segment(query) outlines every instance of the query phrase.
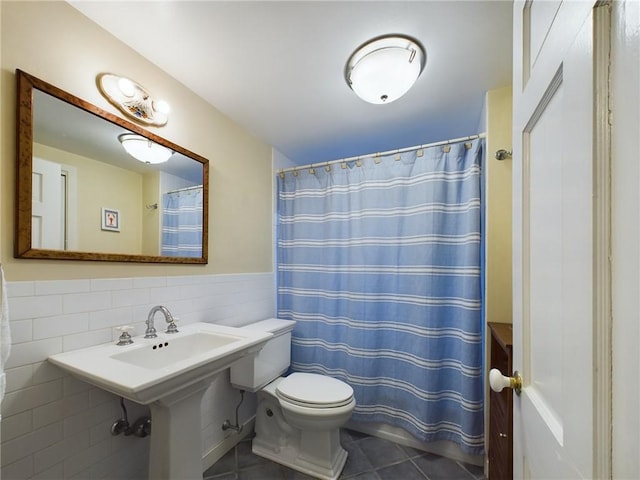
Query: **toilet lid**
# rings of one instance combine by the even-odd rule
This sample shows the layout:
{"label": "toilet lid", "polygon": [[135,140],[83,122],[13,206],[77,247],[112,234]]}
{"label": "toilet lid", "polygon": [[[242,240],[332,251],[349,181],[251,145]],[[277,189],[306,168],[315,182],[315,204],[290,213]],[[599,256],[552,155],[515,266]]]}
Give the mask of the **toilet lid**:
{"label": "toilet lid", "polygon": [[346,383],[336,379],[323,375],[297,372],[291,374],[279,383],[276,389],[277,395],[284,400],[301,406],[322,408],[337,407],[346,405],[352,401],[353,395],[353,389]]}

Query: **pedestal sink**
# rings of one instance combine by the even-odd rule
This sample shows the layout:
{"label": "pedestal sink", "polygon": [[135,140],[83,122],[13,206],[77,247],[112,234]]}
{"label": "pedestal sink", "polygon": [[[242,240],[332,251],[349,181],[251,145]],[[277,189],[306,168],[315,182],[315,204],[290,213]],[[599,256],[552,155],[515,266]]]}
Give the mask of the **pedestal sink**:
{"label": "pedestal sink", "polygon": [[157,338],[149,339],[134,336],[132,345],[118,346],[113,343],[63,353],[50,356],[49,361],[88,383],[138,403],[150,405],[152,425],[149,470],[149,478],[154,480],[169,479],[192,480],[202,480],[201,435],[201,399],[214,377],[240,359],[248,355],[255,355],[265,344],[272,334],[243,329],[199,322],[180,327],[180,332],[173,334],[159,334]]}

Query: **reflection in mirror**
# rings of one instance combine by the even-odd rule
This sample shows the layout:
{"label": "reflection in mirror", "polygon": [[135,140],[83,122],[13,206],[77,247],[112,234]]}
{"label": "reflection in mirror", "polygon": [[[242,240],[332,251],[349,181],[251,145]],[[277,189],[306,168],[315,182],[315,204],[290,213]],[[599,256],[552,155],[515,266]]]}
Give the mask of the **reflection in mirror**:
{"label": "reflection in mirror", "polygon": [[[15,256],[22,258],[44,258],[179,263],[207,263],[208,176],[208,161],[189,151],[23,72],[18,71],[18,176]],[[139,161],[125,151],[120,139],[133,134],[144,137],[143,147],[160,146],[170,154],[169,159],[158,163]]]}

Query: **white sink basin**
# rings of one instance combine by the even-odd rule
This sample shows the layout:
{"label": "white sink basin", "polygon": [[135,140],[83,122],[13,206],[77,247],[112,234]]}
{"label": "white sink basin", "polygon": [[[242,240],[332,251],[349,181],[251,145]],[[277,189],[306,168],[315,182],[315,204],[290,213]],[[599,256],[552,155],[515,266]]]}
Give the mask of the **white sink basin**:
{"label": "white sink basin", "polygon": [[224,335],[203,331],[178,337],[168,336],[141,348],[131,349],[112,355],[112,359],[127,363],[136,366],[154,370],[170,367],[178,362],[198,357],[211,351],[243,339],[237,336]]}
{"label": "white sink basin", "polygon": [[118,346],[114,343],[101,345],[49,356],[49,361],[84,381],[141,404],[148,404],[212,376],[228,367],[243,356],[257,353],[272,334],[206,323],[194,323],[180,327],[179,333],[171,334],[159,333],[156,339],[145,339],[141,336],[135,337],[132,345]]}

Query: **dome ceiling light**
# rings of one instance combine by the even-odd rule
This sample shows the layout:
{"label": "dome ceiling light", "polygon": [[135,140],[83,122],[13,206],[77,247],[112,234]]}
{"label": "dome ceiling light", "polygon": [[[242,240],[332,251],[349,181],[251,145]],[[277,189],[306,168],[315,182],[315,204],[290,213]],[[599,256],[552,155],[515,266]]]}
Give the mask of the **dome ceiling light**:
{"label": "dome ceiling light", "polygon": [[175,153],[170,149],[152,141],[142,136],[134,134],[121,134],[118,138],[127,153],[136,159],[144,163],[153,164],[164,163]]}
{"label": "dome ceiling light", "polygon": [[388,35],[372,39],[358,48],[348,60],[345,71],[345,77],[348,85],[362,99],[373,104],[384,104],[393,102],[408,92],[422,72],[426,63],[426,54],[424,49],[418,41],[407,36],[397,35]]}

